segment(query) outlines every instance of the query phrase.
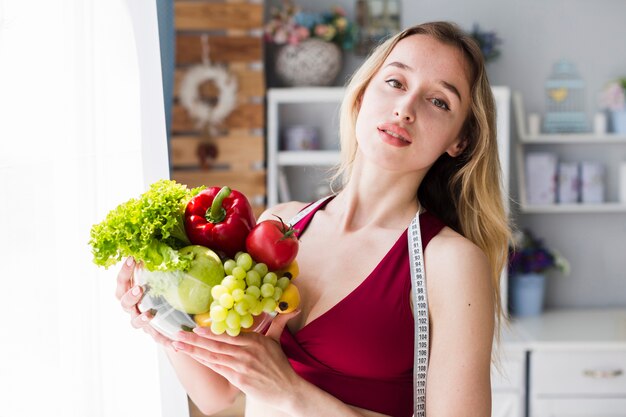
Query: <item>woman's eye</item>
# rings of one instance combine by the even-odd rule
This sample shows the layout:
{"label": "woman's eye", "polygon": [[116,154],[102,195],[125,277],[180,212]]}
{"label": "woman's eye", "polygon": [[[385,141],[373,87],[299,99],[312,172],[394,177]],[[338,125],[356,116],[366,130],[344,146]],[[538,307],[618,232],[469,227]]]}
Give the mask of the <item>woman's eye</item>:
{"label": "woman's eye", "polygon": [[401,88],[403,87],[401,83],[398,80],[394,79],[390,79],[385,81],[387,84],[394,88]]}
{"label": "woman's eye", "polygon": [[445,110],[450,110],[448,104],[442,100],[438,99],[439,98],[435,98],[430,101],[436,106]]}

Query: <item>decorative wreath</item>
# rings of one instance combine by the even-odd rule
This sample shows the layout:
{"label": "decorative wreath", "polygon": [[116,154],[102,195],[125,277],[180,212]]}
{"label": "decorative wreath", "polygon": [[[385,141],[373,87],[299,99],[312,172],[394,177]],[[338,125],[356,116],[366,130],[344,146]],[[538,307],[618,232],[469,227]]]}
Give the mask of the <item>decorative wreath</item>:
{"label": "decorative wreath", "polygon": [[[207,127],[213,131],[233,110],[236,106],[237,80],[231,74],[221,67],[208,64],[202,64],[191,67],[187,70],[181,82],[180,93],[180,99],[181,103],[196,122],[197,128],[203,128]],[[213,105],[208,104],[201,99],[199,93],[199,88],[205,81],[213,81],[219,90],[219,95],[217,103]]]}

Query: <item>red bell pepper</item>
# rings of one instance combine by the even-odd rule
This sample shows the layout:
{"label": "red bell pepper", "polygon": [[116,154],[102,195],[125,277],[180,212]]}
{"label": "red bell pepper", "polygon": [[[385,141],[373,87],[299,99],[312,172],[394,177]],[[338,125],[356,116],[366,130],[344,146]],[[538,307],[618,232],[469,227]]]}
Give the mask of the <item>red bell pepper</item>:
{"label": "red bell pepper", "polygon": [[204,190],[190,200],[186,207],[184,219],[186,233],[191,243],[204,246],[216,251],[220,251],[232,258],[239,251],[245,251],[245,240],[250,230],[255,226],[256,222],[250,203],[242,193],[225,186],[221,188],[217,187],[211,187]]}

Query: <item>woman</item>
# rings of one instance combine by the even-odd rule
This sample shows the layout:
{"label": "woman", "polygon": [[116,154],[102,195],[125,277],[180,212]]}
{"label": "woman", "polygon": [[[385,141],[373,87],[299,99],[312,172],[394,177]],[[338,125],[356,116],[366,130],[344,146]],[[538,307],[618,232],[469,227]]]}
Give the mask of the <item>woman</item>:
{"label": "woman", "polygon": [[[341,132],[343,188],[295,225],[301,237],[298,261],[301,273],[296,283],[303,297],[299,314],[279,315],[265,335],[216,336],[206,329],[180,334],[180,340],[170,342],[148,326],[150,316],[136,311],[141,289],[129,287],[133,260],[120,271],[117,294],[135,326],[144,329],[169,348],[168,355],[191,399],[208,415],[228,406],[240,391],[247,395],[246,416],[411,416],[413,412],[413,320],[410,295],[411,290],[406,228],[420,209],[430,323],[430,350],[426,388],[426,414],[432,416],[490,416],[490,365],[494,330],[500,316],[499,277],[503,266],[509,234],[501,197],[495,126],[495,109],[480,50],[474,42],[454,25],[438,21],[409,28],[381,45],[355,74],[349,84],[341,111]],[[267,210],[262,219],[275,214],[289,220],[306,205],[293,201]]]}

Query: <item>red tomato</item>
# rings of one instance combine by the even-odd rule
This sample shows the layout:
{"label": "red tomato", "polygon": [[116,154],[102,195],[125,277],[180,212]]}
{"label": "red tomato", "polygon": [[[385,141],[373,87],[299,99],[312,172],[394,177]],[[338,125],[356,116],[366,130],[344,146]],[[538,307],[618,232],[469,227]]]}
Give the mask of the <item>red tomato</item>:
{"label": "red tomato", "polygon": [[287,267],[296,257],[299,247],[299,243],[294,229],[281,221],[273,220],[266,220],[257,224],[249,233],[246,239],[246,250],[256,262],[262,262],[266,264],[270,271],[276,271]]}

